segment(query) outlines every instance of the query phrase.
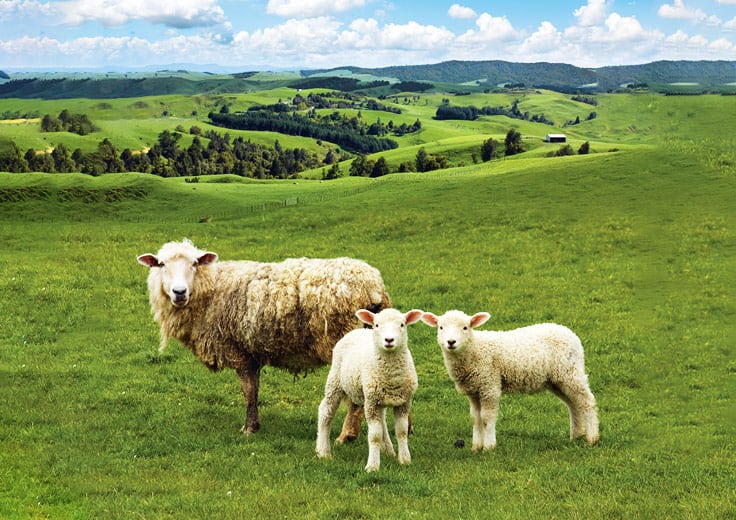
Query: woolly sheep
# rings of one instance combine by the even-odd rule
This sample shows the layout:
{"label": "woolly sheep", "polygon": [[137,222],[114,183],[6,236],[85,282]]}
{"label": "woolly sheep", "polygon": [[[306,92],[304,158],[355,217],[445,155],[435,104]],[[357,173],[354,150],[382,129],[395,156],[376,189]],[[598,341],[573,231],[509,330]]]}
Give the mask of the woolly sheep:
{"label": "woolly sheep", "polygon": [[395,429],[398,451],[398,459],[401,464],[409,464],[411,460],[408,444],[409,418],[412,397],[418,385],[417,377],[412,357],[408,347],[407,327],[421,319],[422,311],[412,310],[405,314],[395,309],[385,309],[376,314],[362,308],[356,314],[360,320],[373,328],[354,330],[341,339],[334,348],[332,365],[327,378],[324,398],[319,406],[318,430],[316,451],[319,458],[330,458],[330,428],[335,413],[341,401],[347,397],[352,403],[363,404],[368,430],[369,454],[365,470],[369,472],[379,470],[381,448],[393,457],[395,453],[386,424],[386,407],[393,407],[395,416]]}
{"label": "woolly sheep", "polygon": [[[364,262],[348,258],[322,259],[288,259],[279,263],[262,263],[250,261],[219,262],[217,253],[200,250],[187,239],[181,242],[168,242],[155,254],[139,255],[138,261],[149,268],[148,285],[151,310],[160,327],[162,351],[170,338],[176,338],[192,351],[199,360],[213,371],[231,367],[237,371],[246,403],[246,420],[243,430],[247,435],[259,430],[258,395],[261,367],[268,365],[285,369],[296,374],[331,362],[334,343],[359,323],[354,316],[356,309],[366,308],[378,311],[391,304],[379,271]],[[362,409],[352,404],[340,440],[352,440],[357,436],[362,419]]]}
{"label": "woolly sheep", "polygon": [[449,311],[440,317],[430,313],[424,313],[422,320],[427,324],[438,329],[437,337],[447,371],[459,393],[467,395],[470,402],[470,411],[473,421],[472,451],[492,449],[496,444],[495,426],[501,392],[533,393],[548,389],[569,407],[571,440],[585,434],[588,444],[593,445],[599,440],[598,423],[595,399],[589,388],[584,366],[583,347],[578,337],[568,328],[556,324],[544,323],[507,331],[474,331],[491,317],[484,312],[469,316],[459,311]]}

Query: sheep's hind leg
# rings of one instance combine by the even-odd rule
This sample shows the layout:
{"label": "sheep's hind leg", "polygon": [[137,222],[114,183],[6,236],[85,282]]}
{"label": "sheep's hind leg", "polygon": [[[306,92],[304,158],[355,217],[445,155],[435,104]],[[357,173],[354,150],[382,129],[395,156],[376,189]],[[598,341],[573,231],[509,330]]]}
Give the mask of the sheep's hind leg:
{"label": "sheep's hind leg", "polygon": [[238,376],[240,380],[246,406],[246,421],[241,431],[247,435],[257,432],[260,427],[258,408],[258,400],[259,382],[261,366],[258,362],[252,360],[248,360],[245,368],[241,368],[237,370]]}
{"label": "sheep's hind leg", "polygon": [[341,444],[354,441],[359,435],[364,414],[363,407],[350,402],[347,414],[344,421],[341,433],[337,438],[337,442]]}
{"label": "sheep's hind leg", "polygon": [[599,441],[598,422],[595,399],[587,384],[583,382],[553,384],[551,389],[553,393],[567,404],[570,414],[570,438],[573,440],[584,435],[586,436],[586,440],[591,447]]}
{"label": "sheep's hind leg", "polygon": [[330,431],[332,422],[334,415],[342,400],[345,395],[338,389],[327,390],[325,396],[319,406],[318,419],[318,430],[316,448],[316,452],[319,458],[331,458],[330,435]]}

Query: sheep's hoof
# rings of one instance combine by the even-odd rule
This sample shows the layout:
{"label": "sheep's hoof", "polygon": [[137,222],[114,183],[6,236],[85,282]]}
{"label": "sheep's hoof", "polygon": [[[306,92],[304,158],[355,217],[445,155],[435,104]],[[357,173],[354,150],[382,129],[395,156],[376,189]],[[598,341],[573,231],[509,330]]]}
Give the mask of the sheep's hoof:
{"label": "sheep's hoof", "polygon": [[336,439],[336,443],[339,444],[343,444],[347,442],[352,442],[356,440],[357,439],[357,435],[349,434],[345,435],[341,435]]}
{"label": "sheep's hoof", "polygon": [[376,472],[379,470],[379,466],[375,465],[370,465],[365,467],[365,471],[370,473],[371,472]]}
{"label": "sheep's hoof", "polygon": [[253,426],[249,426],[245,425],[240,429],[241,433],[245,434],[246,435],[250,435],[255,433],[259,430],[260,426],[261,425],[257,424]]}

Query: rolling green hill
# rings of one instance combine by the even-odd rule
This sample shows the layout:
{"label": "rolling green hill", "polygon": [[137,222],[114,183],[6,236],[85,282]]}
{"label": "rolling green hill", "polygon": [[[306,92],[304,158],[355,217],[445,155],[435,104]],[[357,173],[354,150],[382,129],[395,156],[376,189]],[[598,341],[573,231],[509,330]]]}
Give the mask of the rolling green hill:
{"label": "rolling green hill", "polygon": [[[660,61],[641,65],[604,67],[595,69],[582,68],[562,63],[518,63],[497,61],[451,61],[428,65],[398,66],[370,69],[355,66],[285,73],[251,72],[236,74],[208,74],[183,71],[161,71],[150,73],[113,73],[95,74],[27,73],[11,75],[0,83],[0,98],[42,98],[46,99],[85,98],[105,99],[172,94],[194,95],[199,94],[233,93],[288,85],[298,89],[316,80],[326,84],[331,76],[336,86],[320,85],[328,88],[341,89],[347,83],[350,90],[372,87],[375,81],[437,83],[438,90],[493,89],[506,84],[571,92],[579,91],[600,92],[615,90],[630,84],[645,85],[650,89],[666,92],[735,92],[736,61]],[[391,89],[384,87],[375,90],[383,94],[392,94]]]}

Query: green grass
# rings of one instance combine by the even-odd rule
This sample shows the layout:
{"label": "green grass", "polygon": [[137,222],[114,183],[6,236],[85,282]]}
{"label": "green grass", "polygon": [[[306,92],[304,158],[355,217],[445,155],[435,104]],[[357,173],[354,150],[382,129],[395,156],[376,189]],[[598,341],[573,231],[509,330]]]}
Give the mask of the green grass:
{"label": "green grass", "polygon": [[[394,175],[378,181],[345,178],[335,182],[249,182],[233,177],[202,179],[198,185],[141,175],[0,175],[0,320],[0,518],[232,518],[383,518],[397,515],[420,518],[731,518],[736,512],[735,324],[736,175],[689,152],[685,139],[668,148],[651,138],[629,137],[658,146],[630,145],[620,152],[554,159],[532,156],[432,174]],[[498,428],[498,449],[483,455],[452,447],[456,439],[471,440],[471,426],[465,398],[457,394],[447,377],[431,329],[418,323],[409,332],[420,383],[413,409],[412,465],[404,468],[385,456],[379,474],[365,475],[365,432],[355,444],[336,448],[332,462],[315,458],[316,416],[327,368],[296,381],[281,371],[266,369],[261,385],[262,432],[247,438],[237,432],[243,420],[242,396],[233,371],[213,375],[176,343],[159,356],[157,330],[148,310],[144,268],[134,261],[137,254],[156,251],[164,241],[186,237],[228,259],[278,260],[290,256],[356,256],[379,266],[397,307],[443,311],[452,308],[492,312],[491,328],[508,328],[554,320],[572,327],[583,339],[591,387],[599,402],[602,440],[594,449],[569,440],[565,406],[550,395],[503,397]]]}

